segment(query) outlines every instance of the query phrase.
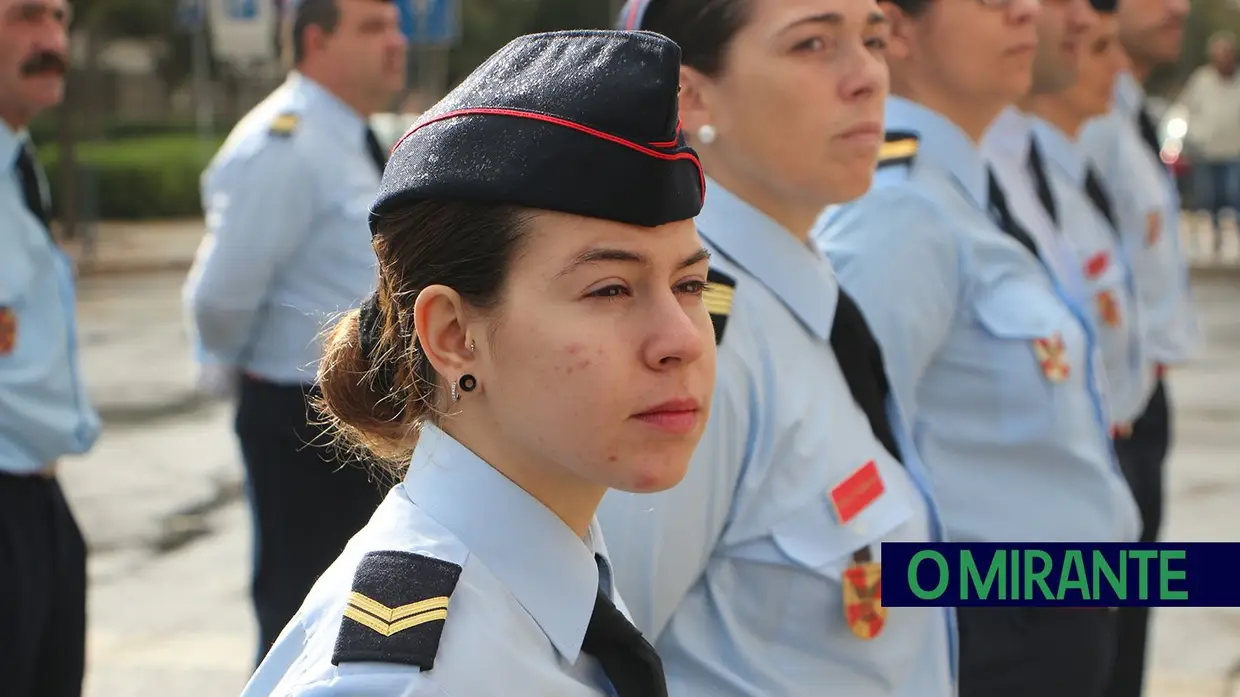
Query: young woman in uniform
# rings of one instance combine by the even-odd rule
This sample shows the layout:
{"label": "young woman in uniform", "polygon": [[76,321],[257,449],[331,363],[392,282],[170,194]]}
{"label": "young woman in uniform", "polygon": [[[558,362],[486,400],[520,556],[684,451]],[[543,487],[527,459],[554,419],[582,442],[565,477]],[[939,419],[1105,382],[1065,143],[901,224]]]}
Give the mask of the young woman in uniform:
{"label": "young woman in uniform", "polygon": [[867,190],[881,141],[882,104],[888,88],[883,53],[887,32],[883,15],[872,0],[657,0],[628,6],[621,17],[626,27],[651,30],[675,40],[683,49],[681,120],[709,175],[705,207],[695,222],[713,256],[707,304],[715,323],[719,362],[711,420],[685,482],[655,497],[609,493],[598,513],[616,563],[618,584],[639,627],[657,645],[673,697],[790,697],[833,694],[861,697],[953,695],[951,610],[881,607],[881,542],[938,540],[938,524],[919,461],[887,385],[882,356],[854,302],[837,286],[830,264],[807,240],[822,207],[849,200]]}
{"label": "young woman in uniform", "polygon": [[692,225],[704,195],[700,165],[676,127],[679,48],[653,33],[558,32],[522,37],[502,49],[417,122],[394,150],[370,216],[381,276],[377,295],[337,324],[320,375],[324,406],[346,437],[399,466],[409,463],[406,476],[318,583],[249,683],[245,696],[489,697],[522,694],[544,697],[647,697],[667,694],[656,654],[625,617],[594,511],[607,488],[655,492],[679,482],[708,417],[715,353],[703,298],[709,257]]}
{"label": "young woman in uniform", "polygon": [[[1113,456],[1089,319],[1075,313],[1057,287],[1034,239],[1016,223],[1002,190],[980,156],[978,144],[995,116],[1030,90],[1039,0],[896,0],[882,3],[893,27],[888,55],[893,95],[886,106],[887,150],[870,193],[830,214],[821,238],[842,283],[864,309],[887,356],[892,387],[909,414],[918,449],[932,475],[949,540],[965,542],[1132,542],[1139,531],[1134,503]],[[1108,609],[1006,608],[960,607],[960,697],[1098,697],[1111,659],[1112,614]]]}

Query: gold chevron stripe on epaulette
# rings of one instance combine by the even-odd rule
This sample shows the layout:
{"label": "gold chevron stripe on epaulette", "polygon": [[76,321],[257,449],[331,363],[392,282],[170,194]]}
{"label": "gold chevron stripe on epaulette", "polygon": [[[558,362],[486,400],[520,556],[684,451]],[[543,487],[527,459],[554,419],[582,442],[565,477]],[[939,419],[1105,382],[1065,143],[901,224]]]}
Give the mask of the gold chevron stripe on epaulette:
{"label": "gold chevron stripe on epaulette", "polygon": [[735,287],[720,283],[714,283],[707,286],[702,295],[704,304],[710,314],[723,315],[730,314],[735,294]]}
{"label": "gold chevron stripe on epaulette", "polygon": [[349,602],[343,615],[386,637],[425,623],[440,620],[446,620],[449,596],[441,596],[393,608],[388,607],[358,592],[352,592],[349,597]]}
{"label": "gold chevron stripe on epaulette", "polygon": [[918,152],[919,143],[916,138],[907,138],[885,143],[880,147],[878,161],[882,162],[910,158]]}

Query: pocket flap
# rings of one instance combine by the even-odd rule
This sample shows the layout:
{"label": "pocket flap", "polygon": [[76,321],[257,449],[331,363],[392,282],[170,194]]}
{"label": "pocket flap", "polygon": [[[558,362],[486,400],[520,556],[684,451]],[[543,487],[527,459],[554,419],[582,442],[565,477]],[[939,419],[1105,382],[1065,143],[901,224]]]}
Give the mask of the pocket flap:
{"label": "pocket flap", "polygon": [[829,497],[825,492],[811,503],[796,511],[772,527],[772,535],[775,543],[781,552],[797,563],[832,579],[839,580],[853,553],[869,545],[874,545],[912,517],[914,513],[913,507],[901,499],[899,493],[889,489],[846,524],[841,524],[836,516]]}
{"label": "pocket flap", "polygon": [[1026,340],[1047,337],[1056,333],[1055,313],[1047,311],[1046,304],[1055,298],[1047,288],[1040,288],[1027,281],[1007,280],[990,287],[980,294],[974,305],[974,313],[981,325],[991,334],[1000,338]]}

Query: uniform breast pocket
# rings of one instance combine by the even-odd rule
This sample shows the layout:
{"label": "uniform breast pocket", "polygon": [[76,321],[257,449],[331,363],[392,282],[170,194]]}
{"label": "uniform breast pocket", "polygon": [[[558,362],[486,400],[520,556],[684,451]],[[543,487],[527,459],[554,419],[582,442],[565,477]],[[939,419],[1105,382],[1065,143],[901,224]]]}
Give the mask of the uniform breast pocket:
{"label": "uniform breast pocket", "polygon": [[763,598],[774,633],[800,646],[822,645],[824,634],[842,638],[851,637],[853,620],[848,613],[881,612],[877,604],[882,594],[875,564],[871,575],[863,569],[844,577],[859,552],[869,553],[869,561],[881,562],[880,541],[904,540],[917,512],[903,491],[888,489],[847,524],[840,524],[829,497],[825,494],[772,527],[771,535],[782,562],[768,568],[761,583]]}
{"label": "uniform breast pocket", "polygon": [[1073,365],[1065,323],[1071,319],[1058,297],[1047,287],[1017,280],[1000,283],[982,294],[973,305],[980,331],[977,349],[982,385],[978,388],[992,392],[993,400],[982,400],[994,405],[995,413],[979,414],[979,418],[998,418],[1005,437],[1016,441],[1042,437],[1053,422],[1056,391],[1073,379],[1083,366]]}

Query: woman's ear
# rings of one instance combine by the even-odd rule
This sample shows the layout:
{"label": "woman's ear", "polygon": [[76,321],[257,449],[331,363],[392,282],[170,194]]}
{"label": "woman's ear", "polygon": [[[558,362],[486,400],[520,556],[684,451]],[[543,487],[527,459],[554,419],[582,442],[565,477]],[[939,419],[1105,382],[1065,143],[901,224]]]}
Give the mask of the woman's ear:
{"label": "woman's ear", "polygon": [[880,2],[879,6],[888,20],[889,28],[889,34],[888,45],[886,53],[888,58],[903,61],[911,60],[913,52],[912,32],[914,28],[914,20],[893,2]]}
{"label": "woman's ear", "polygon": [[434,369],[449,384],[453,383],[463,374],[469,372],[474,361],[474,354],[471,348],[471,339],[467,336],[464,304],[458,293],[449,287],[441,285],[431,285],[419,292],[414,307],[414,323],[419,346]]}
{"label": "woman's ear", "polygon": [[684,133],[690,137],[695,137],[702,125],[716,125],[712,117],[709,106],[709,84],[706,77],[693,68],[682,65],[680,69],[680,87],[678,104],[679,116]]}

